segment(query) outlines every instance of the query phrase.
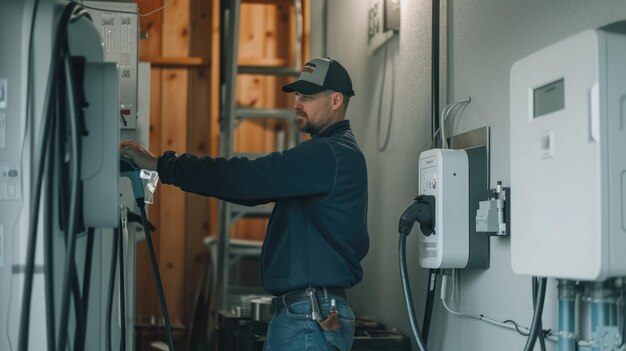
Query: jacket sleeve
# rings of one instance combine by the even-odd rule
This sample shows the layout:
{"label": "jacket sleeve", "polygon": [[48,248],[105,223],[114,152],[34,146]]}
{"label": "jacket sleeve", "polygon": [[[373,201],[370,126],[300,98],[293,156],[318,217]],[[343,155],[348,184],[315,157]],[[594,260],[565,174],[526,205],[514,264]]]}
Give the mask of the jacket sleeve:
{"label": "jacket sleeve", "polygon": [[252,160],[243,157],[225,158],[196,157],[190,154],[184,154],[179,157],[160,157],[156,168],[163,183],[177,186],[185,191],[248,203],[255,202],[247,200],[263,200],[328,193],[332,191],[337,167],[335,154],[326,141],[313,139],[302,143],[294,148],[281,152],[277,152]]}

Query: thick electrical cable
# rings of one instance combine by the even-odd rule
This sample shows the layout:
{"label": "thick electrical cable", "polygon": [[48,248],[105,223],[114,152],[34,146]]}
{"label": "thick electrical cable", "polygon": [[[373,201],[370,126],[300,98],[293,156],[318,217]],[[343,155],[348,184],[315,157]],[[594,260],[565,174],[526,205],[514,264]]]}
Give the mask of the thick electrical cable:
{"label": "thick electrical cable", "polygon": [[[169,350],[174,351],[174,346],[169,316],[167,308],[165,296],[161,280],[160,275],[150,231],[145,208],[145,204],[140,204],[138,200],[138,206],[140,210],[140,214],[142,219],[142,224],[152,265],[154,278],[156,283],[159,300],[164,321]],[[143,202],[142,198],[141,202]]]}
{"label": "thick electrical cable", "polygon": [[[533,277],[532,280],[532,287],[533,305],[533,309],[536,307],[538,291],[538,277]],[[540,319],[539,321],[539,325],[538,327],[541,332],[539,333],[538,337],[540,345],[541,351],[546,351],[545,338],[543,331],[542,321]]]}
{"label": "thick electrical cable", "polygon": [[[118,240],[118,246],[119,270],[119,291],[120,311],[121,315],[120,318],[121,322],[120,341],[120,350],[126,350],[126,316],[125,293],[125,281],[124,258],[123,260],[124,252],[123,248],[124,242],[123,237]],[[122,236],[123,235],[123,231],[120,231],[119,235]]]}
{"label": "thick electrical cable", "polygon": [[426,344],[422,338],[416,318],[413,303],[408,276],[406,264],[406,239],[407,235],[403,233],[400,233],[399,247],[400,267],[404,298],[406,303],[412,332],[420,351],[427,351]]}
{"label": "thick electrical cable", "polygon": [[65,54],[63,58],[65,86],[67,90],[67,99],[70,142],[69,143],[71,152],[70,163],[70,194],[69,211],[67,229],[68,240],[67,244],[64,268],[61,301],[59,330],[57,350],[65,350],[67,339],[67,333],[69,322],[69,308],[70,290],[74,286],[75,268],[75,260],[74,260],[77,236],[76,229],[78,210],[78,191],[80,179],[79,160],[80,160],[79,145],[79,138],[76,107],[74,85],[68,47],[66,46]]}
{"label": "thick electrical cable", "polygon": [[[52,238],[53,226],[53,206],[47,205],[44,209],[44,231],[43,235],[44,243],[44,274],[46,314],[47,347],[48,351],[54,351],[56,346],[55,337],[56,328],[55,324],[54,297],[54,247]],[[52,152],[52,155],[46,159],[45,183],[46,197],[51,202],[53,198],[54,167],[55,152]],[[49,142],[50,146],[55,145],[56,137],[56,117],[52,122],[51,128],[53,132]]]}
{"label": "thick electrical cable", "polygon": [[121,231],[117,227],[114,231],[113,236],[112,250],[111,257],[109,275],[108,291],[106,308],[105,337],[105,346],[107,351],[112,351],[111,328],[112,317],[114,289],[115,285],[115,281],[117,258],[118,242],[120,236]]}
{"label": "thick electrical cable", "polygon": [[84,324],[82,327],[83,332],[82,336],[83,336],[82,340],[78,340],[78,333],[75,334],[75,338],[74,345],[76,350],[85,350],[86,344],[86,333],[88,321],[88,315],[89,299],[91,276],[91,272],[94,241],[94,228],[88,228],[86,234],[87,238],[85,260],[85,264],[83,277],[82,296],[82,307]]}
{"label": "thick electrical cable", "polygon": [[543,333],[539,328],[542,315],[545,298],[546,288],[547,282],[547,278],[539,278],[538,286],[537,289],[538,289],[537,302],[534,311],[532,322],[530,329],[530,334],[528,338],[525,346],[524,351],[532,351],[539,333]]}
{"label": "thick electrical cable", "polygon": [[427,297],[426,304],[422,326],[422,338],[427,346],[432,314],[434,303],[435,293],[437,282],[437,270],[433,269],[430,269],[429,272],[427,291]]}
{"label": "thick electrical cable", "polygon": [[[59,48],[63,47],[66,37],[66,29],[67,23],[75,6],[69,3],[64,9],[59,22],[53,47],[51,60],[42,113],[42,125],[38,138],[38,142],[34,144],[33,148],[35,152],[34,162],[36,166],[32,168],[34,171],[32,176],[31,189],[31,204],[27,244],[26,260],[24,271],[24,284],[20,320],[20,324],[18,344],[18,350],[23,351],[28,351],[28,343],[31,302],[33,285],[35,253],[36,249],[39,214],[45,160],[49,149],[48,141],[51,133],[50,122],[50,101],[53,94],[53,85],[56,81],[59,67],[56,53],[60,52]],[[35,124],[33,120],[30,127],[34,129]]]}

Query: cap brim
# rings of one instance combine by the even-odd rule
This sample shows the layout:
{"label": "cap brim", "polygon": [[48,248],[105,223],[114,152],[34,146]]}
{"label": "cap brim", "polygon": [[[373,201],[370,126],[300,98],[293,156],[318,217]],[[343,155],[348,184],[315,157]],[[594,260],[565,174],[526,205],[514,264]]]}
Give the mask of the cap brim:
{"label": "cap brim", "polygon": [[282,89],[285,92],[298,92],[304,94],[316,94],[327,89],[311,82],[302,80],[299,80],[283,86]]}

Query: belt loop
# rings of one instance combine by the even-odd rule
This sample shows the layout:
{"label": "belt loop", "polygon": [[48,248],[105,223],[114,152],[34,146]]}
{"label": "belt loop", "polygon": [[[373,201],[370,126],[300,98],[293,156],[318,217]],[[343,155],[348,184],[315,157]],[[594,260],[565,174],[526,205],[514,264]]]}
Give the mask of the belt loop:
{"label": "belt loop", "polygon": [[326,300],[328,300],[328,296],[327,289],[326,287],[323,288],[324,294],[325,301]]}

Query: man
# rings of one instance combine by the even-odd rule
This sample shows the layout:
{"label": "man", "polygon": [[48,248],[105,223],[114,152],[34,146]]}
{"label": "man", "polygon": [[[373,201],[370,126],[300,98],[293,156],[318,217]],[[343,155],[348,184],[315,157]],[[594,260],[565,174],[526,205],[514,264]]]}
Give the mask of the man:
{"label": "man", "polygon": [[349,100],[354,94],[348,72],[336,61],[326,58],[318,58],[306,63],[297,81],[283,86],[282,91],[295,93],[295,109],[298,128],[313,137],[291,149],[252,160],[245,158],[201,158],[188,154],[178,155],[168,151],[158,158],[134,142],[122,142],[122,154],[129,156],[142,168],[157,170],[163,183],[175,185],[185,191],[216,197],[234,203],[253,206],[270,202],[276,202],[270,219],[262,251],[262,279],[264,289],[277,296],[274,300],[276,312],[270,324],[264,350],[350,350],[354,333],[354,315],[347,303],[345,289],[354,286],[362,279],[361,261],[368,251],[369,243],[367,228],[367,180],[366,163],[345,116]]}

